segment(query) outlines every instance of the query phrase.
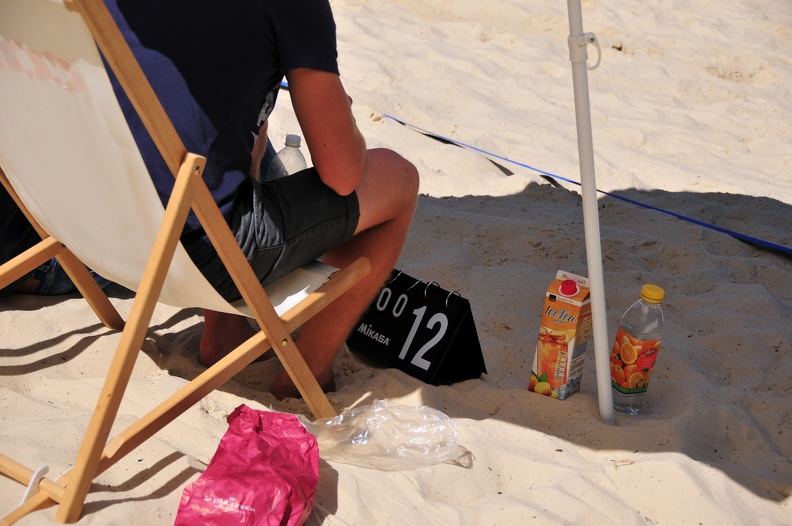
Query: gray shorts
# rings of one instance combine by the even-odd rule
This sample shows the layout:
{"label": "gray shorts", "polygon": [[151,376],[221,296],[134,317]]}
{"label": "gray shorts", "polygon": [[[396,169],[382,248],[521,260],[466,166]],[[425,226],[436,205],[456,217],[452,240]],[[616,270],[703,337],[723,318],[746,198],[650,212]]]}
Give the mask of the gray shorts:
{"label": "gray shorts", "polygon": [[[230,221],[231,229],[260,282],[266,286],[296,269],[320,257],[331,249],[351,239],[359,222],[359,206],[356,194],[341,196],[323,183],[315,169],[310,168],[289,176],[261,184],[250,179],[238,189]],[[209,281],[226,300],[233,301],[241,297],[218,255],[203,254],[196,263]]]}

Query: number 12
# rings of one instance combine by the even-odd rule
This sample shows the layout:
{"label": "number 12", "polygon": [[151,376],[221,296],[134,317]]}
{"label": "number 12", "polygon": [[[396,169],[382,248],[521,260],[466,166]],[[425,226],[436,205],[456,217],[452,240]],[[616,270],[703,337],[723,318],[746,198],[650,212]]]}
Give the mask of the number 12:
{"label": "number 12", "polygon": [[[435,313],[429,320],[426,327],[432,330],[439,322],[440,328],[437,334],[430,340],[420,348],[411,361],[412,364],[425,370],[429,369],[431,363],[422,357],[439,342],[443,338],[448,327],[448,318],[442,313]],[[399,359],[404,359],[413,341],[420,324],[428,308],[424,306],[412,311],[416,318],[411,328],[407,338],[399,355]]]}

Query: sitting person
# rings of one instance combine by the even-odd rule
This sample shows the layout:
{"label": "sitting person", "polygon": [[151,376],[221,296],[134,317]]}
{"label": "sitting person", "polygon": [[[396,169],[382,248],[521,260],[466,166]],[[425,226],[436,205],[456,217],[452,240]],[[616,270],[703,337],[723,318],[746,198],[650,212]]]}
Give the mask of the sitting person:
{"label": "sitting person", "polygon": [[[419,177],[413,164],[388,149],[368,149],[354,119],[349,98],[341,82],[337,57],[335,24],[328,0],[252,0],[248,2],[105,0],[108,7],[188,150],[208,158],[203,177],[261,283],[266,285],[317,258],[342,269],[363,255],[371,261],[371,274],[303,326],[298,345],[310,369],[326,392],[336,389],[331,363],[353,326],[388,277],[402,249],[416,204]],[[266,121],[274,106],[284,76],[288,82],[292,104],[314,166],[291,176],[259,183],[254,176],[266,144]],[[253,333],[245,318],[206,310],[199,359],[207,365],[217,361]],[[195,217],[190,215],[181,238],[185,248],[212,285],[228,300],[238,299],[240,295]],[[114,89],[161,198],[166,203],[175,181],[116,79]],[[269,391],[279,399],[300,396],[285,370],[276,377]]]}
{"label": "sitting person", "polygon": [[[0,185],[0,238],[2,242],[0,246],[0,264],[5,263],[37,244],[41,239],[33,227],[4,187]],[[0,297],[6,296],[14,292],[41,295],[58,295],[70,293],[77,289],[55,257],[33,271],[0,290]],[[110,282],[92,271],[91,274],[101,287],[106,287]]]}

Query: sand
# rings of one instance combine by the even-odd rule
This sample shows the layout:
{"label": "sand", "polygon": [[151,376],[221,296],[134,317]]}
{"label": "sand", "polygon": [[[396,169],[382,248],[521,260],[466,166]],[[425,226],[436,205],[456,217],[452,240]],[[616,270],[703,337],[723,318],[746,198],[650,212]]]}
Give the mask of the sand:
{"label": "sand", "polygon": [[[414,276],[457,291],[470,301],[488,372],[479,379],[434,388],[397,370],[377,368],[344,351],[334,363],[339,389],[329,399],[338,412],[382,400],[438,409],[457,422],[459,443],[473,454],[472,467],[443,464],[408,471],[383,471],[324,460],[310,524],[523,524],[535,519],[545,524],[792,525],[792,259],[781,252],[759,248],[680,216],[792,248],[792,7],[786,0],[727,0],[715,6],[701,0],[583,2],[584,29],[598,35],[603,63],[589,75],[602,245],[609,338],[614,336],[619,315],[636,299],[643,282],[665,288],[666,333],[642,416],[618,416],[615,427],[603,423],[599,416],[593,350],[590,344],[581,391],[563,402],[526,391],[545,289],[558,270],[587,274],[580,191],[579,179],[566,6],[560,2],[448,0],[443,2],[338,0],[331,2],[337,19],[342,77],[353,100],[356,118],[370,145],[394,148],[419,167],[422,196],[399,267]],[[119,335],[103,328],[83,300],[74,295],[52,298],[16,295],[0,301],[0,451],[32,467],[46,462],[56,476],[72,463]],[[80,524],[170,524],[174,520],[183,488],[201,474],[188,459],[208,462],[227,426],[224,418],[239,404],[308,415],[301,400],[276,401],[265,390],[280,366],[272,361],[253,365],[94,481]],[[203,321],[199,311],[159,306],[118,417],[126,425],[202,370],[195,360]],[[298,132],[285,92],[273,117],[272,138],[277,145],[287,133]],[[1,477],[0,514],[21,499],[22,486]],[[111,300],[125,317],[133,300],[126,290],[110,287]],[[488,152],[443,144],[389,117]],[[51,507],[18,522],[33,525],[55,523]],[[555,175],[553,185],[536,170]],[[589,47],[591,65],[598,53]]]}

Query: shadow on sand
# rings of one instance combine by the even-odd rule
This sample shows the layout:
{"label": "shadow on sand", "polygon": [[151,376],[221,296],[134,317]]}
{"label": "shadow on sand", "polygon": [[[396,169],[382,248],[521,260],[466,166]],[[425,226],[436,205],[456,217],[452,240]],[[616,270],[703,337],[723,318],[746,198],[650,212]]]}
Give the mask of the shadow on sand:
{"label": "shadow on sand", "polygon": [[[634,300],[642,283],[651,281],[665,287],[666,334],[647,402],[646,415],[618,419],[617,426],[603,425],[599,419],[591,345],[581,392],[561,403],[526,391],[544,290],[558,269],[586,275],[586,262],[580,196],[564,189],[532,183],[520,194],[500,197],[422,198],[399,266],[415,276],[457,291],[470,300],[489,373],[481,378],[442,388],[425,385],[394,370],[377,370],[348,352],[339,358],[337,399],[356,400],[366,391],[371,399],[407,396],[419,390],[422,401],[454,417],[476,420],[498,419],[563,439],[585,448],[651,453],[676,452],[716,468],[759,496],[780,502],[788,497],[792,475],[792,422],[790,418],[792,363],[792,258],[757,248],[721,233],[607,196],[599,201],[609,331],[613,331],[620,312]],[[627,191],[619,192],[628,198],[786,246],[792,246],[792,207],[776,200],[738,195]],[[189,309],[175,313],[151,329],[145,352],[159,367],[188,380],[203,372],[195,356],[202,326],[198,311]],[[93,324],[22,349],[0,349],[0,376],[15,376],[58,365],[77,356],[105,332]],[[287,412],[300,409],[301,402],[279,404],[265,391],[280,366],[274,361],[253,365],[221,389]],[[22,365],[3,366],[3,358],[39,353],[79,333],[85,335],[70,350]],[[14,300],[15,309],[34,309],[58,306],[59,298]],[[401,388],[383,387],[382,374],[397,378]],[[130,299],[125,291],[116,291],[118,299]]]}

